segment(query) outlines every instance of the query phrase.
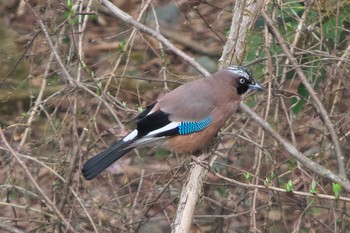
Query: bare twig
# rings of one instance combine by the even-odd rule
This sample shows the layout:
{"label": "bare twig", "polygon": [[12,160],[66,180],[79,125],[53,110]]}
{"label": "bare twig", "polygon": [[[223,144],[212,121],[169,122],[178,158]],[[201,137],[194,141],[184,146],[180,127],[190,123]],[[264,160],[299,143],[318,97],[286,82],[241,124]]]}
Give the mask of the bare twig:
{"label": "bare twig", "polygon": [[[130,50],[130,48],[134,42],[135,36],[137,32],[138,31],[134,28],[122,49],[121,53],[118,58],[112,70],[111,69],[111,74],[108,79],[102,91],[103,95],[107,95],[105,94],[108,93],[109,88],[112,81],[118,68],[123,60],[126,54],[127,50],[129,50]],[[137,21],[141,20],[151,1],[152,0],[147,0],[142,7],[139,15]],[[95,113],[95,118],[101,107],[102,102],[100,102],[97,107]],[[120,128],[124,128],[123,124],[119,121],[118,121]],[[122,82],[123,81],[120,81],[118,86],[118,90],[120,89]],[[130,56],[128,56],[127,55],[127,60],[126,64],[128,63],[129,59]],[[118,102],[118,101],[115,97],[114,101]],[[129,55],[130,55],[131,50],[129,51]],[[125,68],[127,67],[125,64]]]}
{"label": "bare twig", "polygon": [[[305,2],[307,3],[304,11],[303,14],[300,19],[298,25],[296,29],[296,33],[290,47],[290,51],[293,55],[294,54],[297,43],[299,43],[300,39],[301,39],[304,25],[310,9],[312,5],[313,0]],[[281,83],[284,83],[286,80],[287,70],[289,66],[290,61],[288,58],[285,62],[285,66],[284,66],[281,79]]]}
{"label": "bare twig", "polygon": [[25,173],[43,198],[47,204],[52,209],[67,228],[73,232],[75,232],[74,228],[71,225],[60,211],[55,204],[46,194],[41,188],[34,177],[32,175],[28,168],[25,164],[20,158],[20,157],[16,151],[11,147],[6,138],[3,132],[3,130],[0,126],[0,136],[7,149],[12,155],[23,169]]}
{"label": "bare twig", "polygon": [[323,121],[328,129],[332,139],[338,163],[339,175],[345,179],[346,179],[346,173],[344,161],[344,156],[339,140],[338,136],[334,127],[334,125],[329,116],[321,101],[318,97],[317,94],[309,82],[306,76],[302,70],[296,59],[291,52],[286,43],[279,32],[273,24],[272,20],[267,14],[265,10],[262,10],[262,15],[264,18],[266,23],[276,40],[279,44],[289,60],[291,61],[291,64],[308,91],[314,102],[320,117]]}
{"label": "bare twig", "polygon": [[190,57],[182,51],[178,49],[168,40],[162,35],[158,33],[154,30],[140,23],[135,20],[129,15],[114,5],[114,4],[107,0],[98,0],[113,13],[113,15],[117,17],[136,28],[138,30],[148,34],[152,36],[162,43],[162,44],[177,55],[179,56],[190,65],[192,66],[202,74],[206,76],[210,76],[210,73],[197,63],[194,59]]}
{"label": "bare twig", "polygon": [[19,233],[24,233],[26,232],[16,227],[11,226],[6,224],[2,222],[0,224],[0,229],[2,229],[6,231],[6,232]]}
{"label": "bare twig", "polygon": [[[56,177],[64,183],[66,183],[65,179],[60,175],[53,169],[44,163],[35,158],[35,157],[19,153],[20,152],[16,152],[18,156],[27,160],[33,161],[34,162],[45,168],[52,173]],[[69,187],[70,190],[73,195],[79,203],[92,225],[96,233],[97,232],[98,232],[97,228],[93,221],[91,216],[87,210],[84,204],[78,195],[73,189],[72,187]],[[13,148],[10,150],[11,147],[7,147],[6,149],[9,153],[13,153],[11,151],[13,151]],[[28,192],[32,195],[35,194],[27,190],[22,190],[22,192]],[[80,138],[80,140],[82,140],[82,136],[86,134],[84,132]],[[20,187],[15,186],[16,189],[20,189]],[[42,214],[47,215],[51,217],[52,216],[45,213]],[[1,133],[3,132],[0,132],[0,139],[1,137]]]}
{"label": "bare twig", "polygon": [[[178,174],[179,174],[183,165],[183,162],[177,169],[172,176],[162,188],[158,195],[152,200],[151,199],[150,203],[156,203],[164,193],[168,190],[169,186],[173,183],[174,179],[176,179]],[[143,213],[144,216],[146,216],[148,217],[144,219],[138,223],[138,227],[136,228],[136,232],[138,232],[141,226],[141,224],[145,222],[150,218],[148,213],[149,213],[152,207],[152,205],[148,205],[148,207]],[[185,159],[184,161],[186,161]]]}
{"label": "bare twig", "polygon": [[[72,86],[75,86],[80,88],[101,101],[106,107],[110,112],[113,117],[118,123],[122,128],[124,126],[123,125],[116,114],[114,112],[112,108],[103,97],[96,94],[96,93],[91,90],[86,86],[74,79],[72,77],[67,70],[63,64],[62,60],[59,56],[52,42],[44,24],[35,11],[27,1],[27,3],[26,1],[28,7],[32,12],[39,24],[39,25],[44,33],[46,39],[52,51],[54,56],[58,63],[64,74],[64,76]],[[103,95],[104,98],[107,95]]]}
{"label": "bare twig", "polygon": [[[74,175],[77,168],[78,163],[81,152],[81,142],[85,137],[86,130],[83,130],[80,139],[78,135],[77,120],[75,116],[72,122],[72,138],[75,142],[70,154],[71,156],[70,163],[67,169],[66,174],[66,178],[61,192],[62,196],[59,205],[59,210],[63,211],[70,198],[70,194],[69,189],[72,185]],[[87,23],[89,15],[79,15],[79,22],[78,30],[79,28],[78,50],[79,60],[84,64],[83,41],[84,33]],[[77,115],[78,108],[77,105],[78,99],[77,93],[74,93],[73,110],[73,116]],[[78,83],[81,81],[82,73],[82,64],[78,68],[77,77],[76,79]],[[92,0],[87,3],[86,12],[90,11]],[[77,2],[78,6],[75,6],[81,10],[83,5],[82,2]]]}
{"label": "bare twig", "polygon": [[[267,191],[274,191],[282,193],[288,193],[288,192],[285,188],[281,188],[272,186],[268,186],[256,184],[248,183],[241,182],[237,180],[229,178],[217,172],[211,167],[206,163],[204,163],[198,160],[196,160],[200,166],[202,166],[209,170],[212,174],[224,180],[241,187],[252,189],[257,189]],[[350,198],[349,197],[341,196],[338,198],[333,195],[330,195],[318,193],[314,194],[309,192],[305,192],[293,190],[293,194],[299,195],[307,197],[311,197],[330,200],[340,200],[346,202],[350,202]],[[227,217],[231,215],[226,216]]]}
{"label": "bare twig", "polygon": [[194,9],[197,13],[199,16],[203,21],[206,25],[207,29],[208,27],[210,31],[220,40],[223,45],[225,42],[218,33],[214,30],[213,29],[212,27],[203,16],[198,8],[198,6],[195,6]]}
{"label": "bare twig", "polygon": [[[162,66],[162,67],[159,73],[161,73],[163,76],[164,84],[164,88],[163,88],[165,92],[167,92],[169,91],[166,72],[166,68],[164,64],[165,64],[165,54],[164,49],[162,43],[159,42],[159,48],[161,52]],[[156,27],[156,32],[160,34],[160,25],[158,21],[158,17],[156,13],[155,9],[153,5],[151,5],[153,14],[154,16]]]}
{"label": "bare twig", "polygon": [[[65,68],[63,63],[59,56],[55,46],[53,44],[51,40],[47,40],[47,41],[58,64],[62,69],[63,74],[64,78],[68,81],[68,83],[72,85],[73,84],[71,76]],[[40,27],[46,38],[50,38],[50,37],[42,20],[37,20],[40,19],[36,12],[35,11],[30,4],[28,0],[26,0],[26,4],[29,9],[30,9],[32,13],[35,17],[40,26]]]}
{"label": "bare twig", "polygon": [[134,199],[131,209],[131,211],[129,213],[130,216],[128,217],[129,219],[129,224],[132,223],[132,222],[135,217],[134,218],[135,211],[139,198],[140,193],[143,183],[144,179],[144,175],[145,171],[143,168],[141,171],[139,184],[138,187],[135,198]]}
{"label": "bare twig", "polygon": [[314,172],[332,181],[340,183],[346,191],[350,192],[350,182],[346,179],[333,173],[328,169],[327,169],[315,162],[305,156],[299,151],[290,143],[285,139],[280,136],[271,126],[254,112],[246,105],[243,103],[241,103],[241,109],[245,112],[250,115],[251,118],[256,122],[265,130],[271,134],[284,148],[287,151],[295,158],[302,163],[305,167]]}

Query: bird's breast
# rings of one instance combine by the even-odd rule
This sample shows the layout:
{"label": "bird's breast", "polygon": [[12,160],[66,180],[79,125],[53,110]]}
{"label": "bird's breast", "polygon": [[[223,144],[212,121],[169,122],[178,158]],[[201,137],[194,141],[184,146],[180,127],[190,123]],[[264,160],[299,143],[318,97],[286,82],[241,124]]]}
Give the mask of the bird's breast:
{"label": "bird's breast", "polygon": [[174,136],[168,139],[165,144],[166,145],[164,146],[173,151],[181,153],[193,153],[200,150],[208,144],[217,133],[220,128],[215,128],[210,126],[205,129],[205,130],[198,132],[193,133],[186,135],[180,135]]}

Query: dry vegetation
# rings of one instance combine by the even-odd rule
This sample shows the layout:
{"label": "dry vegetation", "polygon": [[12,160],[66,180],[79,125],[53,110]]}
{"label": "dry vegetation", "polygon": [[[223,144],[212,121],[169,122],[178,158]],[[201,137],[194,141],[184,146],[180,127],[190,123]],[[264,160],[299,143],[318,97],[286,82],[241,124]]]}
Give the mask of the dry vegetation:
{"label": "dry vegetation", "polygon": [[[97,1],[51,1],[34,0],[26,1],[1,1],[0,88],[0,231],[21,232],[169,232],[181,190],[192,162],[188,156],[175,154],[160,148],[147,148],[132,152],[94,180],[86,182],[79,172],[83,162],[126,134],[133,125],[138,112],[168,90],[188,81],[201,77],[199,73],[153,37],[139,32],[116,18]],[[330,133],[314,102],[278,43],[265,24],[263,17],[259,17],[247,40],[247,53],[244,64],[253,70],[255,78],[266,87],[266,92],[244,97],[244,102],[273,126],[276,131],[310,159],[339,175],[349,170],[350,96],[350,4],[348,0],[315,1],[307,1],[269,1],[265,8],[320,99],[334,125],[344,157],[343,164],[339,162]],[[348,191],[340,191],[341,199],[337,200],[335,190],[336,183],[308,170],[247,115],[241,113],[234,116],[225,126],[218,137],[217,159],[212,167],[218,174],[210,173],[203,188],[203,194],[197,204],[192,232],[350,232]],[[220,57],[232,19],[232,1],[201,1],[159,0],[150,2],[114,0],[113,3],[142,23],[159,30],[182,51],[204,63],[205,68],[213,72]],[[155,21],[154,12],[161,12]]]}

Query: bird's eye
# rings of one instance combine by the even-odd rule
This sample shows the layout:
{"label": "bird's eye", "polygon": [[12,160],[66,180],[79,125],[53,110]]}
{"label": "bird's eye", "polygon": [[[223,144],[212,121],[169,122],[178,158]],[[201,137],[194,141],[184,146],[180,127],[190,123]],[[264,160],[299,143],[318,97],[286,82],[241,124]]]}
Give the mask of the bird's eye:
{"label": "bird's eye", "polygon": [[239,80],[241,84],[243,84],[247,81],[243,78],[239,78],[241,79]]}

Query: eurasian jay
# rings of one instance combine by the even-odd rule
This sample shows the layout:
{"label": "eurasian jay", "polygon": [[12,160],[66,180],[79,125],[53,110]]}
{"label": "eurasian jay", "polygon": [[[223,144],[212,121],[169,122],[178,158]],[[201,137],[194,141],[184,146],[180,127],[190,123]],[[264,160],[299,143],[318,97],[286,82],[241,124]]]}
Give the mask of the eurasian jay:
{"label": "eurasian jay", "polygon": [[215,73],[209,77],[196,80],[180,86],[162,97],[157,101],[146,108],[137,118],[137,127],[122,139],[100,153],[90,159],[83,165],[82,172],[85,179],[91,180],[117,160],[134,148],[154,144],[160,144],[175,152],[193,153],[198,151],[209,143],[211,139],[215,136],[226,121],[237,109],[241,100],[240,96],[249,89],[254,90],[262,90],[261,86],[253,80],[251,72],[246,68],[237,66],[233,66]]}

